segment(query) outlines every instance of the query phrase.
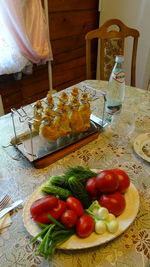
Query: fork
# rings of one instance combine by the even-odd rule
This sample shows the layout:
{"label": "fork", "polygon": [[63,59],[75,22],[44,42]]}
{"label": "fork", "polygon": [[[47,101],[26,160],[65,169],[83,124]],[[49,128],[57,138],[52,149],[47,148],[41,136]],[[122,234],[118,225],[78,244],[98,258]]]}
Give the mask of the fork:
{"label": "fork", "polygon": [[11,198],[7,195],[5,195],[5,196],[0,202],[0,210],[4,209],[7,205]]}

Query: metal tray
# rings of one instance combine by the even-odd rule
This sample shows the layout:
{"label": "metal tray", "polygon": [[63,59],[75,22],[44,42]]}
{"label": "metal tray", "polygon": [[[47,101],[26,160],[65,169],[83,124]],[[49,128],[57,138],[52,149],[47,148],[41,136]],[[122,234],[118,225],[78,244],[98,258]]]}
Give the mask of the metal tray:
{"label": "metal tray", "polygon": [[[55,154],[63,154],[65,150],[72,151],[91,141],[92,139],[97,138],[98,134],[106,125],[104,118],[105,104],[105,93],[94,88],[87,86],[83,86],[85,90],[89,90],[89,95],[91,96],[91,106],[92,105],[93,101],[98,101],[97,103],[95,102],[95,106],[92,106],[92,109],[95,113],[90,116],[90,128],[86,132],[82,133],[72,133],[66,136],[58,138],[55,142],[49,142],[44,139],[35,132],[32,127],[34,118],[33,115],[33,105],[34,103],[27,106],[22,107],[18,110],[14,109],[11,109],[12,120],[14,131],[14,136],[11,140],[11,144],[17,148],[21,154],[31,162],[33,163]],[[95,114],[96,112],[95,107],[99,109],[101,107],[102,120],[99,117],[99,115]],[[56,101],[57,103],[58,94],[54,95]],[[42,99],[44,105],[46,104],[45,99]],[[102,102],[100,105],[100,97],[102,97]],[[17,127],[18,129],[21,134],[18,134]],[[69,90],[66,89],[68,94]]]}
{"label": "metal tray", "polygon": [[103,129],[104,125],[102,125],[102,120],[93,115],[91,115],[91,122],[90,120],[91,127],[86,132],[82,133],[74,134],[72,133],[66,136],[59,138],[54,142],[47,142],[39,136],[36,132],[32,132],[28,131],[11,139],[11,144],[15,146],[30,162],[33,162],[43,158],[74,144],[82,140],[95,133],[99,132]]}

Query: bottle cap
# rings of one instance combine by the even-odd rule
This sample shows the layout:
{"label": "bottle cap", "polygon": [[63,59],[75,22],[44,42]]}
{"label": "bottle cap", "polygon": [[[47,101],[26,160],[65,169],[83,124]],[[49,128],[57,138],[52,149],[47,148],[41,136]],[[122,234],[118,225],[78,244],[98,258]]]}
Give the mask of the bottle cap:
{"label": "bottle cap", "polygon": [[124,62],[124,56],[122,55],[117,55],[115,60],[117,63],[121,63]]}

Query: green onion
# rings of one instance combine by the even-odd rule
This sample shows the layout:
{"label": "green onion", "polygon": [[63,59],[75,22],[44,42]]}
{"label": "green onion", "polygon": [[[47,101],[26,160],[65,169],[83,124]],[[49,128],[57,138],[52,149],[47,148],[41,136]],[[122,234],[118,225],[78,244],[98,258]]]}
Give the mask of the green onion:
{"label": "green onion", "polygon": [[33,243],[40,237],[47,232],[48,228],[49,230],[50,225],[49,225],[46,227],[38,234],[32,239],[31,240],[30,242]]}
{"label": "green onion", "polygon": [[54,216],[53,218],[49,213],[47,216],[53,223],[62,228],[66,228],[62,225],[64,224],[59,223],[55,218],[54,220]]}
{"label": "green onion", "polygon": [[33,238],[30,242],[34,243],[39,237],[42,239],[36,250],[36,255],[40,255],[47,259],[51,260],[55,252],[56,247],[61,244],[65,242],[67,240],[75,233],[75,229],[73,228],[68,228],[64,227],[61,223],[56,220],[49,214],[47,216],[53,223],[46,226],[42,224],[41,223],[41,227],[45,227],[40,233]]}
{"label": "green onion", "polygon": [[45,229],[43,228],[47,227],[47,224],[41,223],[37,223],[40,228]]}

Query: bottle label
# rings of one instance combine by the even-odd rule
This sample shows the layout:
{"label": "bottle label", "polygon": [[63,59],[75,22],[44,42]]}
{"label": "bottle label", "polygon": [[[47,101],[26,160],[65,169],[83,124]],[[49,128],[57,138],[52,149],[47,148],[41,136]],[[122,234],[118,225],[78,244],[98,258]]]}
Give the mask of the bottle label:
{"label": "bottle label", "polygon": [[105,120],[111,122],[113,114],[114,115],[115,113],[115,115],[120,113],[122,106],[122,104],[121,104],[117,106],[107,106],[106,109],[106,115]]}
{"label": "bottle label", "polygon": [[118,113],[119,113],[122,107],[122,104],[118,105],[115,106],[113,105],[114,106],[107,105],[106,110],[107,113],[111,115]]}
{"label": "bottle label", "polygon": [[112,78],[116,81],[120,83],[123,83],[125,80],[125,74],[122,70],[121,72],[113,72]]}

